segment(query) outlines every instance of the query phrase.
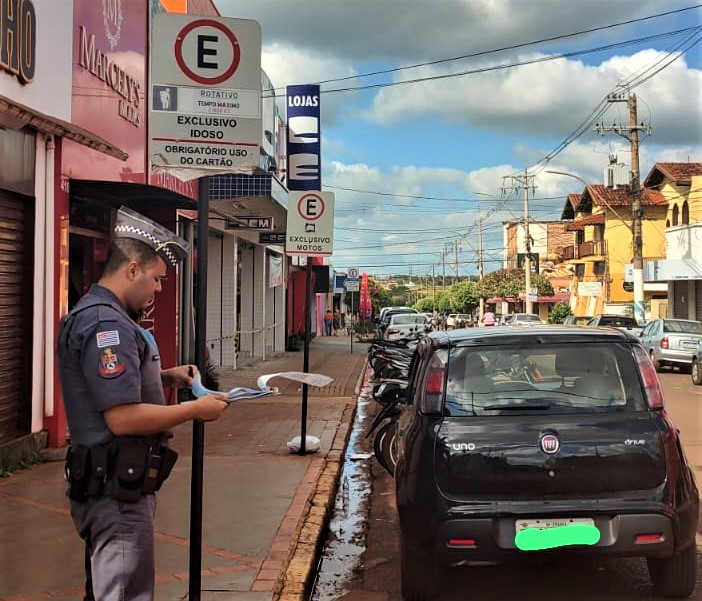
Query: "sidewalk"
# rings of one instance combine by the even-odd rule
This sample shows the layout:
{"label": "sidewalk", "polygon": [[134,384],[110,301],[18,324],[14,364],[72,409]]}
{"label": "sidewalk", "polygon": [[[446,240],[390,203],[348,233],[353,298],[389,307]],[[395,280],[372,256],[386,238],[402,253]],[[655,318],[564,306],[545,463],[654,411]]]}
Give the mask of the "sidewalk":
{"label": "sidewalk", "polygon": [[[285,443],[300,434],[301,385],[284,379],[272,380],[282,395],[234,403],[221,419],[205,426],[204,493],[203,498],[202,601],[267,601],[271,600],[302,601],[305,583],[314,567],[315,554],[333,497],[355,408],[356,388],[365,359],[359,344],[351,355],[349,337],[317,338],[310,347],[310,371],[330,375],[335,381],[324,389],[309,389],[307,433],[320,438],[322,447],[318,453],[302,456],[290,453]],[[49,462],[16,472],[0,482],[0,601],[81,601],[83,580],[83,550],[68,513],[62,462]],[[176,428],[172,446],[181,454],[172,475],[158,494],[156,533],[157,601],[188,599],[190,485],[192,430],[191,423]],[[302,370],[303,351],[287,353],[270,361],[220,375],[221,389],[254,384],[258,374]]]}

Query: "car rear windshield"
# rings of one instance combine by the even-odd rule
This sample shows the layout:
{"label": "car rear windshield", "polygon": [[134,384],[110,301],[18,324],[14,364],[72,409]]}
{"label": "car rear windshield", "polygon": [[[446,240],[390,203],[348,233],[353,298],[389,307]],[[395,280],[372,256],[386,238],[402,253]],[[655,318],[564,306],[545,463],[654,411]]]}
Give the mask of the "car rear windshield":
{"label": "car rear windshield", "polygon": [[599,321],[599,325],[603,326],[624,327],[638,327],[638,324],[634,318],[625,316],[602,316]]}
{"label": "car rear windshield", "polygon": [[541,343],[532,345],[503,345],[490,347],[460,346],[450,349],[444,406],[444,415],[498,415],[526,413],[570,413],[636,411],[645,410],[646,404],[639,377],[637,364],[629,345],[620,343],[552,344]]}
{"label": "car rear windshield", "polygon": [[678,320],[668,320],[664,322],[664,332],[671,333],[700,334],[702,334],[702,322]]}
{"label": "car rear windshield", "polygon": [[422,324],[426,323],[426,316],[422,314],[397,314],[392,317],[391,321],[392,325],[406,325],[411,324],[413,325],[418,324]]}

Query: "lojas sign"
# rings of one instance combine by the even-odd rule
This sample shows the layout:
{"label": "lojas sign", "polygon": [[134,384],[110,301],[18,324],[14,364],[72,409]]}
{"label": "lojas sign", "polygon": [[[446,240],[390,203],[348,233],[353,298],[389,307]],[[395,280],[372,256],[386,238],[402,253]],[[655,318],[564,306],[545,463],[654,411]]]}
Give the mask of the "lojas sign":
{"label": "lojas sign", "polygon": [[287,87],[287,152],[288,158],[287,183],[289,191],[321,191],[321,140],[320,117],[320,94],[319,85],[296,85]]}

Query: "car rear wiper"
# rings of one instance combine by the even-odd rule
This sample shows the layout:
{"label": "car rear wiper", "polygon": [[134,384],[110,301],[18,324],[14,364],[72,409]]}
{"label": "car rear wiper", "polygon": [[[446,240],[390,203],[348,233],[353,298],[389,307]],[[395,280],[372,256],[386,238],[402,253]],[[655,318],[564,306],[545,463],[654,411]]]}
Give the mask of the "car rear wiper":
{"label": "car rear wiper", "polygon": [[483,410],[539,410],[548,409],[551,407],[551,403],[546,403],[541,402],[537,403],[509,404],[493,404],[483,407]]}

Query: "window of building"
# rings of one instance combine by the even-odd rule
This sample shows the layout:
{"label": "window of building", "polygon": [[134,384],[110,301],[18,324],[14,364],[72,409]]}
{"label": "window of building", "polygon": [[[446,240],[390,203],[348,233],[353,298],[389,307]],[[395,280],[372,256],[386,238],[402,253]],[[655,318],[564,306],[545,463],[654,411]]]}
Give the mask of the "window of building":
{"label": "window of building", "polygon": [[578,278],[583,278],[585,275],[585,264],[583,263],[579,263],[575,264],[575,273]]}
{"label": "window of building", "polygon": [[593,271],[595,276],[603,276],[605,275],[606,267],[605,261],[596,261],[593,267]]}
{"label": "window of building", "polygon": [[679,211],[678,206],[676,203],[673,207],[672,214],[672,225],[674,226],[678,225]]}
{"label": "window of building", "polygon": [[689,222],[689,208],[687,200],[685,200],[682,206],[682,210],[681,223],[685,225],[690,223]]}

